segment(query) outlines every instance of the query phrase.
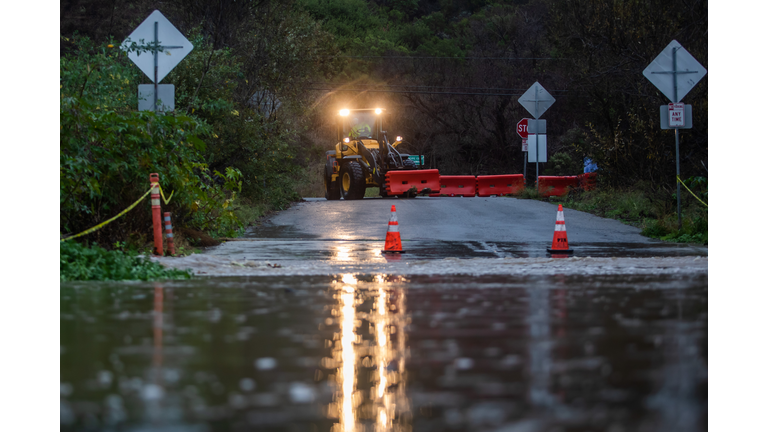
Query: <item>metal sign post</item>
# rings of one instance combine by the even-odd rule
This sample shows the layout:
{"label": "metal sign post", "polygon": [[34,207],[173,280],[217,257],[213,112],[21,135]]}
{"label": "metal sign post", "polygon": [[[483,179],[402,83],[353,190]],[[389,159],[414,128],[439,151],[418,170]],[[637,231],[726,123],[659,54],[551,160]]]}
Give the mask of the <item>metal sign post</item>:
{"label": "metal sign post", "polygon": [[[540,134],[535,134],[534,144],[535,148],[536,162],[536,178],[538,182],[539,175],[539,156],[538,135]],[[536,90],[534,93],[534,117],[537,121],[540,116],[538,113],[538,93]]]}
{"label": "metal sign post", "polygon": [[[650,81],[675,104],[679,103],[682,98],[692,89],[707,72],[703,66],[674,39],[642,73]],[[681,208],[680,171],[679,148],[679,132],[680,126],[670,125],[668,126],[675,129],[676,176],[678,225],[678,229],[682,229]],[[679,84],[678,75],[686,75],[685,79]],[[664,77],[670,75],[671,83]],[[683,64],[678,66],[678,61]],[[671,70],[668,69],[671,62]]]}
{"label": "metal sign post", "polygon": [[524,178],[527,178],[527,160],[528,145],[527,141],[528,135],[528,119],[524,118],[517,123],[517,132],[519,136],[523,139],[523,148],[522,150],[524,154],[523,160],[524,172]]}
{"label": "metal sign post", "polygon": [[[542,114],[556,101],[537,81],[518,99],[518,102],[532,114],[537,121]],[[534,140],[536,167],[536,178],[538,181],[539,171],[538,163],[542,159],[546,160],[546,155],[542,158],[539,154],[539,133],[538,129]],[[530,122],[528,132],[531,133]]]}
{"label": "metal sign post", "polygon": [[523,160],[524,164],[523,163],[524,169],[524,178],[527,178],[527,154],[529,150],[528,147],[528,139],[523,137],[522,150],[524,154]]}
{"label": "metal sign post", "polygon": [[154,42],[153,49],[154,71],[154,104],[153,102],[154,111],[158,113],[158,82],[159,84],[158,75],[158,52],[162,52],[166,49],[181,49],[185,47],[181,46],[161,46],[158,37],[158,21],[154,21]]}
{"label": "metal sign post", "polygon": [[527,144],[527,139],[524,139],[525,143],[524,144],[526,148],[524,152],[523,163],[524,161],[524,179],[527,178],[527,151],[528,153]]}

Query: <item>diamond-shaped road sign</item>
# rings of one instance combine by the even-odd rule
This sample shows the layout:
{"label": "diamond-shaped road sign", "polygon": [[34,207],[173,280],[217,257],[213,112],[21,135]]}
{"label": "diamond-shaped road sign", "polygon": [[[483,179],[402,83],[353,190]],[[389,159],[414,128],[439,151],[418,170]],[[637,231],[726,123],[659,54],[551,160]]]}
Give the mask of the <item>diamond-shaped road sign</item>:
{"label": "diamond-shaped road sign", "polygon": [[129,58],[155,83],[155,66],[157,66],[157,84],[195,47],[156,9],[150,16],[136,28],[121,45],[122,50],[127,50],[132,41],[143,46],[157,42],[159,52],[146,51],[142,52],[133,51],[129,52]]}
{"label": "diamond-shaped road sign", "polygon": [[696,59],[674,39],[651,63],[643,72],[644,76],[660,90],[673,103],[679,102],[703,77],[708,72]]}
{"label": "diamond-shaped road sign", "polygon": [[544,89],[537,81],[519,98],[518,102],[530,113],[537,119],[555,102],[555,98]]}

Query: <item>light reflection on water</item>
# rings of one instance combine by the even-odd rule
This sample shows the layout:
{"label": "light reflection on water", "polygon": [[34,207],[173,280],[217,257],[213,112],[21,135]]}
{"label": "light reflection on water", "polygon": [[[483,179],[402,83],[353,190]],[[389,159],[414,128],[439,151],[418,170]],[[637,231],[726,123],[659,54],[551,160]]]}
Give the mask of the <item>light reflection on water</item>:
{"label": "light reflection on water", "polygon": [[[410,409],[405,393],[405,347],[404,328],[406,324],[405,297],[403,289],[391,290],[386,287],[384,275],[375,275],[373,284],[359,284],[354,275],[346,274],[342,276],[342,285],[337,294],[339,302],[334,312],[339,318],[341,331],[333,336],[341,343],[334,345],[333,357],[341,363],[337,371],[337,380],[342,392],[336,393],[334,402],[329,407],[329,417],[339,419],[339,423],[334,424],[332,430],[345,432],[367,430],[366,426],[373,423],[373,430],[382,432],[406,429],[403,422]],[[368,322],[368,329],[361,328],[364,320]],[[373,298],[372,307],[367,310],[364,305],[370,304]]]}
{"label": "light reflection on water", "polygon": [[338,261],[347,261],[351,260],[350,250],[351,250],[349,247],[345,246],[337,246],[336,248],[335,255],[335,259]]}
{"label": "light reflection on water", "polygon": [[383,247],[383,243],[377,242],[343,242],[343,243],[331,245],[328,257],[331,262],[344,263],[384,263],[390,261],[388,254],[382,254],[381,248]]}

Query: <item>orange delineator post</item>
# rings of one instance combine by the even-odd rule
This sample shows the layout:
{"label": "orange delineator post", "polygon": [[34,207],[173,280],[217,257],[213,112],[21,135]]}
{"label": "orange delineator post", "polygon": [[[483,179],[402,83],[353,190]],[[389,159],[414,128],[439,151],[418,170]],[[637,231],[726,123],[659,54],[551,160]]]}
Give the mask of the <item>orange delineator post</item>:
{"label": "orange delineator post", "polygon": [[160,199],[159,178],[158,173],[151,173],[149,177],[152,189],[150,194],[151,200],[154,241],[154,249],[153,253],[156,255],[162,256],[164,251],[163,246]]}
{"label": "orange delineator post", "polygon": [[396,206],[392,204],[391,211],[391,217],[388,226],[387,235],[386,233],[385,249],[381,252],[388,253],[406,253],[402,249],[399,227],[396,214]]}
{"label": "orange delineator post", "polygon": [[168,253],[171,257],[175,255],[175,248],[172,229],[171,220],[171,212],[164,212],[164,224],[166,240],[167,245],[168,249]]}
{"label": "orange delineator post", "polygon": [[572,253],[573,251],[569,248],[566,228],[565,226],[563,208],[561,204],[558,207],[555,229],[553,237],[552,247],[547,249],[548,252],[555,253]]}

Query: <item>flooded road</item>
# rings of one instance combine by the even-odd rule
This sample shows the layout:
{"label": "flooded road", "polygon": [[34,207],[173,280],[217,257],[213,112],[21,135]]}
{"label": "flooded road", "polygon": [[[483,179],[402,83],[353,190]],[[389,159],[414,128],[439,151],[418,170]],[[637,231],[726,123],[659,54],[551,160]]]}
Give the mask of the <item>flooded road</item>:
{"label": "flooded road", "polygon": [[192,431],[264,430],[287,431],[613,431],[695,431],[707,429],[707,272],[626,272],[622,274],[558,274],[504,275],[416,274],[407,276],[370,273],[309,276],[222,277],[158,283],[66,283],[61,285],[60,413],[62,430]]}
{"label": "flooded road", "polygon": [[[623,432],[707,430],[708,411],[708,247],[666,243],[639,236],[639,229],[577,211],[565,211],[572,257],[546,253],[552,242],[555,215],[552,204],[528,200],[420,198],[410,200],[308,201],[276,214],[241,237],[191,256],[151,258],[167,266],[193,270],[194,280],[156,283],[65,283],[60,286],[61,430],[182,431],[376,431]],[[391,204],[397,204],[404,254],[382,254]]]}

